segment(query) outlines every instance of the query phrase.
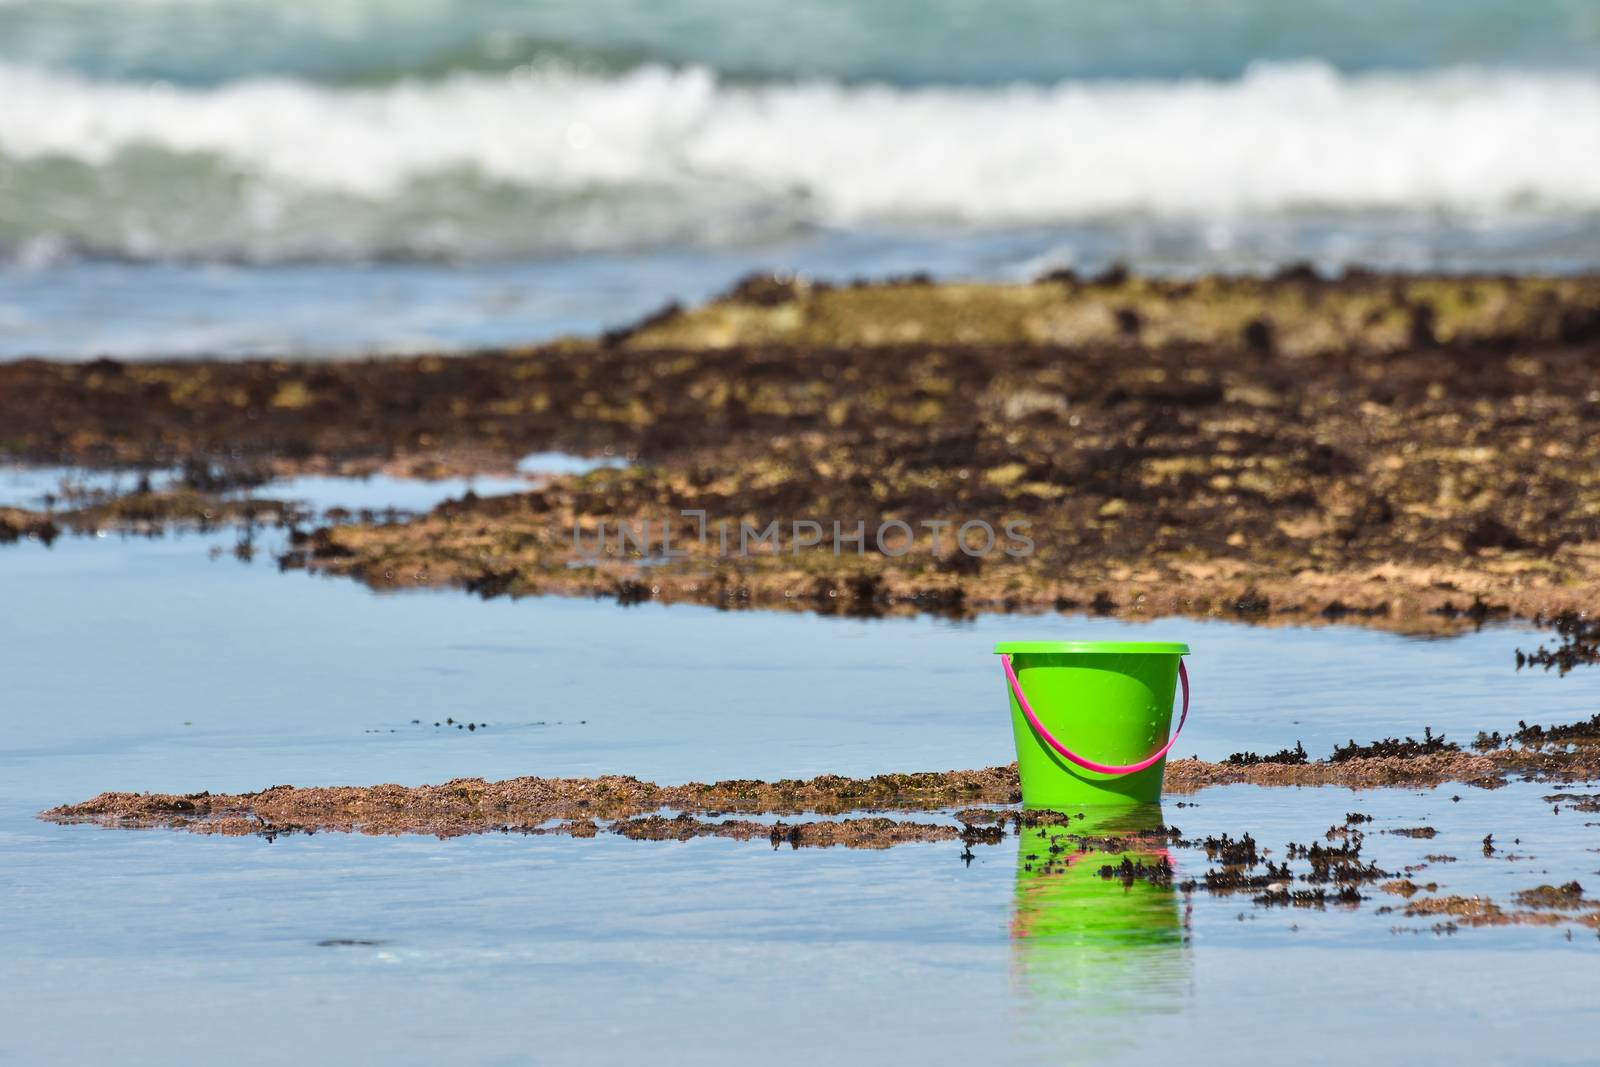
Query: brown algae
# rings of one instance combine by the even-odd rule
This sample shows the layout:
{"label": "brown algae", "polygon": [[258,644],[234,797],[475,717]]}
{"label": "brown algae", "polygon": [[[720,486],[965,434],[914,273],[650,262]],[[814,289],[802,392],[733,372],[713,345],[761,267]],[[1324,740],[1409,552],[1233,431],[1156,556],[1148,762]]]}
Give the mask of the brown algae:
{"label": "brown algae", "polygon": [[[0,421],[9,458],[90,464],[227,464],[313,472],[507,470],[522,453],[554,448],[635,458],[636,466],[559,479],[524,495],[456,500],[409,522],[355,521],[301,531],[286,562],[381,586],[451,584],[486,595],[565,594],[863,614],[1029,610],[1352,622],[1409,631],[1465,629],[1507,615],[1571,620],[1562,650],[1528,653],[1532,665],[1584,663],[1600,558],[1592,517],[1600,507],[1600,410],[1591,366],[1600,328],[1600,278],[1534,279],[1357,275],[1330,281],[1302,271],[1271,279],[1051,278],[1023,286],[892,283],[841,288],[756,278],[705,308],[665,315],[608,338],[462,356],[298,363],[283,360],[0,364]],[[886,553],[870,534],[860,552],[758,550],[738,559],[708,550],[682,511],[704,511],[707,522],[908,522],[918,535],[907,553]],[[0,513],[0,539],[157,524],[169,516],[228,517],[214,505],[143,498],[133,513]],[[1025,524],[1034,552],[970,556],[920,524],[952,519]],[[640,567],[641,551],[618,547],[617,524],[669,531],[683,558]],[[613,548],[593,563],[574,550],[574,527],[590,543],[609,522]]]}

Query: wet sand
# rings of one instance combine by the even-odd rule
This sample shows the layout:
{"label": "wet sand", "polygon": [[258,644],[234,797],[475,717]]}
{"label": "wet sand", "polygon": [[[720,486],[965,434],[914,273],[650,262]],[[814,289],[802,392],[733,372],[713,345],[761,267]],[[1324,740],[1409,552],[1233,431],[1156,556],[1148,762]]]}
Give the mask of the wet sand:
{"label": "wet sand", "polygon": [[[469,356],[319,363],[273,361],[0,365],[3,452],[21,460],[104,464],[216,464],[220,472],[375,471],[433,474],[506,470],[525,452],[552,448],[632,457],[636,466],[555,480],[530,494],[454,501],[410,522],[362,521],[298,530],[285,564],[354,577],[378,588],[454,584],[485,595],[565,594],[859,614],[1061,610],[1141,617],[1176,614],[1256,620],[1334,619],[1412,632],[1460,630],[1505,615],[1544,620],[1592,609],[1600,557],[1600,387],[1592,368],[1600,331],[1600,280],[1351,276],[1334,282],[1295,271],[1271,280],[1048,279],[1025,286],[892,284],[831,288],[754,278],[709,307],[668,313],[605,338]],[[726,558],[684,509],[704,510],[709,523],[905,521],[920,533],[908,552],[821,547]],[[133,524],[147,530],[171,516],[223,518],[204,501],[155,492],[126,504],[135,514],[0,512],[0,539]],[[1026,523],[1033,554],[972,556],[922,530],[923,521]],[[616,549],[616,522],[669,524],[676,561]],[[610,554],[587,564],[572,542],[575,525],[591,546],[602,522],[613,524]]]}

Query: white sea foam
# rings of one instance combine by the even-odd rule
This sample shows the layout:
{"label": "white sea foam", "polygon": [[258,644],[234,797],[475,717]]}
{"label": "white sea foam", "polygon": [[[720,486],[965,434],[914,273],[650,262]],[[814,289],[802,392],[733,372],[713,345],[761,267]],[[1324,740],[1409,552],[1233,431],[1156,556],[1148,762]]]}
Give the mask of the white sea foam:
{"label": "white sea foam", "polygon": [[[0,208],[0,239],[38,238],[60,223],[65,190],[39,168],[64,161],[109,174],[142,149],[172,157],[170,167],[206,168],[227,176],[206,194],[236,197],[241,234],[292,223],[309,198],[337,197],[345,210],[405,202],[407,220],[435,205],[458,225],[490,225],[455,201],[531,191],[551,197],[537,212],[588,211],[613,196],[626,205],[605,219],[607,245],[625,244],[629,224],[659,236],[664,214],[692,227],[725,203],[765,204],[800,221],[833,226],[908,219],[993,224],[1069,222],[1128,214],[1210,218],[1300,211],[1434,211],[1469,215],[1600,210],[1600,76],[1578,73],[1464,70],[1351,75],[1309,62],[1258,66],[1234,81],[1067,82],[1052,86],[898,88],[827,83],[727,84],[705,68],[647,67],[609,78],[547,69],[350,89],[265,79],[195,89],[96,81],[33,69],[0,66],[0,185],[11,185],[12,209]],[[165,212],[179,211],[137,173],[123,175],[118,187],[152,249],[161,247]],[[79,214],[109,229],[127,226],[101,188]],[[418,183],[432,183],[427,204],[416,203]]]}

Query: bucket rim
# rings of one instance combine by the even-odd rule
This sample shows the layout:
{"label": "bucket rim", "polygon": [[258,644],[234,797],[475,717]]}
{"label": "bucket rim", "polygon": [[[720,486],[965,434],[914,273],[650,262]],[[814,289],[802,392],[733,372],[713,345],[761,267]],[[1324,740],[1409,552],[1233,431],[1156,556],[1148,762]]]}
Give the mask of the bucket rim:
{"label": "bucket rim", "polygon": [[1181,642],[1117,641],[1034,641],[1001,641],[994,646],[994,654],[1141,654],[1186,655],[1190,653],[1189,645]]}

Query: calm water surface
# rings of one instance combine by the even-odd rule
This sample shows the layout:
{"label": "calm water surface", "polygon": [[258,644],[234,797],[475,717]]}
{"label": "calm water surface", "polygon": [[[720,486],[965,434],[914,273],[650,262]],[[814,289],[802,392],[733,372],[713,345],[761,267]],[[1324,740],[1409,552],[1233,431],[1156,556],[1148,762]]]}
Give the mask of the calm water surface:
{"label": "calm water surface", "polygon": [[[962,864],[959,844],[910,845],[883,852],[770,850],[763,842],[634,843],[618,838],[373,838],[330,834],[265,841],[44,825],[34,812],[107,789],[239,791],[283,783],[439,782],[456,776],[627,773],[662,782],[981,766],[1011,760],[1002,683],[989,651],[998,636],[1185,638],[1194,648],[1195,711],[1180,749],[1211,758],[1303,742],[1317,756],[1338,742],[1433,728],[1459,740],[1524,718],[1564,722],[1596,710],[1594,677],[1514,673],[1511,651],[1539,638],[1506,629],[1429,642],[1341,628],[1257,628],[1173,619],[1142,625],[1064,617],[860,621],[569,600],[482,601],[456,593],[373,594],[358,586],[208,555],[233,535],[158,540],[70,539],[0,551],[0,643],[6,711],[0,746],[0,1061],[24,1063],[267,1063],[295,1057],[384,1062],[615,1062],[672,1051],[709,1062],[917,1056],[935,1061],[1056,1062],[1107,1051],[1254,1060],[1586,1060],[1600,949],[1592,931],[1524,927],[1435,935],[1429,921],[1377,914],[1383,893],[1356,910],[1255,909],[1245,899],[1111,894],[1098,879],[1044,885],[1020,868],[1015,837]],[[1600,829],[1539,799],[1550,787],[1516,785],[1497,791],[1210,788],[1163,813],[1189,836],[1248,830],[1269,847],[1314,840],[1351,810],[1375,814],[1366,852],[1390,871],[1435,853],[1459,857],[1415,876],[1448,892],[1494,896],[1550,881],[1600,882]],[[1180,878],[1204,872],[1203,854],[1173,849]],[[1504,849],[1527,860],[1482,857],[1479,841],[1491,830]],[[1431,842],[1377,832],[1421,824],[1441,831]],[[472,734],[431,726],[447,717],[490,724]]]}

